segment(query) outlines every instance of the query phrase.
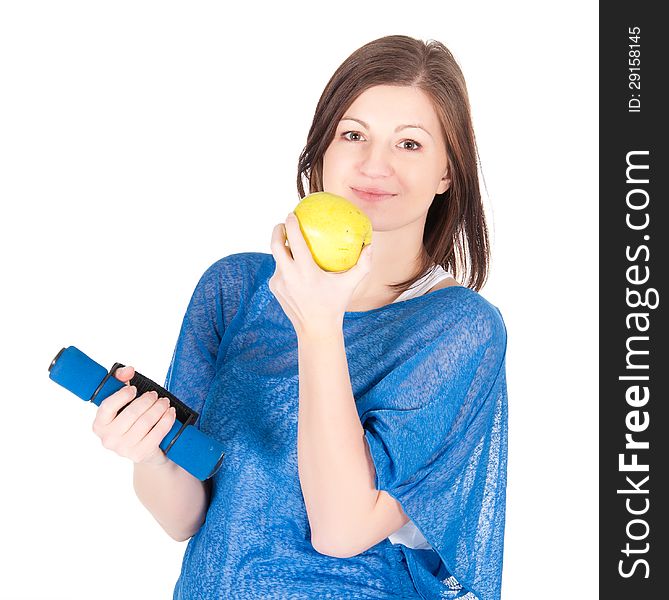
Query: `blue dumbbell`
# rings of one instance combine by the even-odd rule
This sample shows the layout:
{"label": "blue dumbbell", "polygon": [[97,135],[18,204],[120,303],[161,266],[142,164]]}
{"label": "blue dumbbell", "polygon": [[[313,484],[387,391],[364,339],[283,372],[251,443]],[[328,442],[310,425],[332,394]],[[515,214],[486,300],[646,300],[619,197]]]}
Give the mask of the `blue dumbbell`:
{"label": "blue dumbbell", "polygon": [[[160,447],[171,460],[198,479],[203,481],[213,476],[221,465],[224,455],[222,445],[193,426],[198,417],[197,413],[180,401],[172,394],[151,380],[137,372],[129,383],[137,388],[137,397],[148,391],[156,391],[160,397],[167,397],[176,409],[176,419],[171,429],[161,442]],[[125,365],[117,363],[108,371],[74,346],[70,346],[61,350],[52,361],[49,370],[49,378],[86,401],[90,401],[99,406],[104,399],[120,389],[125,385],[113,376],[116,369]]]}

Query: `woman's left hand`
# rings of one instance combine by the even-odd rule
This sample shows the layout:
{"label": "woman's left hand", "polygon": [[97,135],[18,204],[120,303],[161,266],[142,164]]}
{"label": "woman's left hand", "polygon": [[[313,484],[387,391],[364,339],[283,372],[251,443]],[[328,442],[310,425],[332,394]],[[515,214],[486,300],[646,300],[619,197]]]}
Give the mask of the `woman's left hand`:
{"label": "woman's left hand", "polygon": [[[356,265],[343,272],[332,273],[321,269],[315,261],[303,236],[296,215],[292,212],[287,216],[285,224],[277,224],[273,229],[270,247],[276,263],[276,269],[269,281],[269,287],[292,323],[298,336],[305,335],[320,337],[325,337],[341,329],[343,325],[343,317],[355,289],[371,269],[371,245],[365,247]],[[285,246],[286,235],[291,248]]]}

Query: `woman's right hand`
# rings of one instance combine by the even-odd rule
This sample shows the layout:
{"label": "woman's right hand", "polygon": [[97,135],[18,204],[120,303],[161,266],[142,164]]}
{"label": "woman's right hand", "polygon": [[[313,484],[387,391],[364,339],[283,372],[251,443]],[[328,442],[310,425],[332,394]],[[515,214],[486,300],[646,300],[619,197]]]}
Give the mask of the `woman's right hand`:
{"label": "woman's right hand", "polygon": [[[165,464],[170,460],[159,446],[160,443],[170,430],[176,420],[176,411],[170,408],[168,398],[158,398],[157,392],[147,392],[135,399],[137,389],[127,384],[135,374],[134,367],[126,366],[116,370],[114,375],[120,381],[126,384],[123,388],[103,400],[99,405],[92,428],[94,433],[100,438],[104,447],[137,463],[160,466]],[[133,403],[118,414],[121,408],[131,402]]]}

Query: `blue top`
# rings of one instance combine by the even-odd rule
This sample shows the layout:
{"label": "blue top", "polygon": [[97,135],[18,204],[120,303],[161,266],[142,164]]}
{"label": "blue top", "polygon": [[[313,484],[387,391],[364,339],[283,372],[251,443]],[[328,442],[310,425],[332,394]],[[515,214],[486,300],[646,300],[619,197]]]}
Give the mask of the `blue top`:
{"label": "blue top", "polygon": [[358,555],[343,559],[320,554],[311,546],[309,523],[300,486],[297,456],[298,380],[297,336],[292,324],[267,285],[276,267],[272,254],[249,252],[230,255],[216,262],[202,276],[189,303],[167,376],[165,387],[200,414],[197,426],[223,443],[227,451],[221,467],[212,480],[212,497],[204,525],[188,542],[174,599],[424,599],[496,600],[500,597],[504,526],[507,446],[507,402],[505,372],[506,330],[499,310],[470,288],[453,286],[371,310],[344,313],[343,331],[353,394],[376,470],[376,487],[394,497],[433,548],[413,549],[385,540]]}

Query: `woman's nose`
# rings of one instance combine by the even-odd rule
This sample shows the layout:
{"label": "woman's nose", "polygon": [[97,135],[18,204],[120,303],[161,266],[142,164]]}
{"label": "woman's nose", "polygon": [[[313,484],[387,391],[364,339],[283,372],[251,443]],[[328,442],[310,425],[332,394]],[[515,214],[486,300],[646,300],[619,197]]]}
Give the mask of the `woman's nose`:
{"label": "woman's nose", "polygon": [[366,148],[361,160],[359,167],[361,174],[371,178],[376,177],[385,177],[393,174],[392,158],[389,151],[381,145],[376,145],[369,143]]}

